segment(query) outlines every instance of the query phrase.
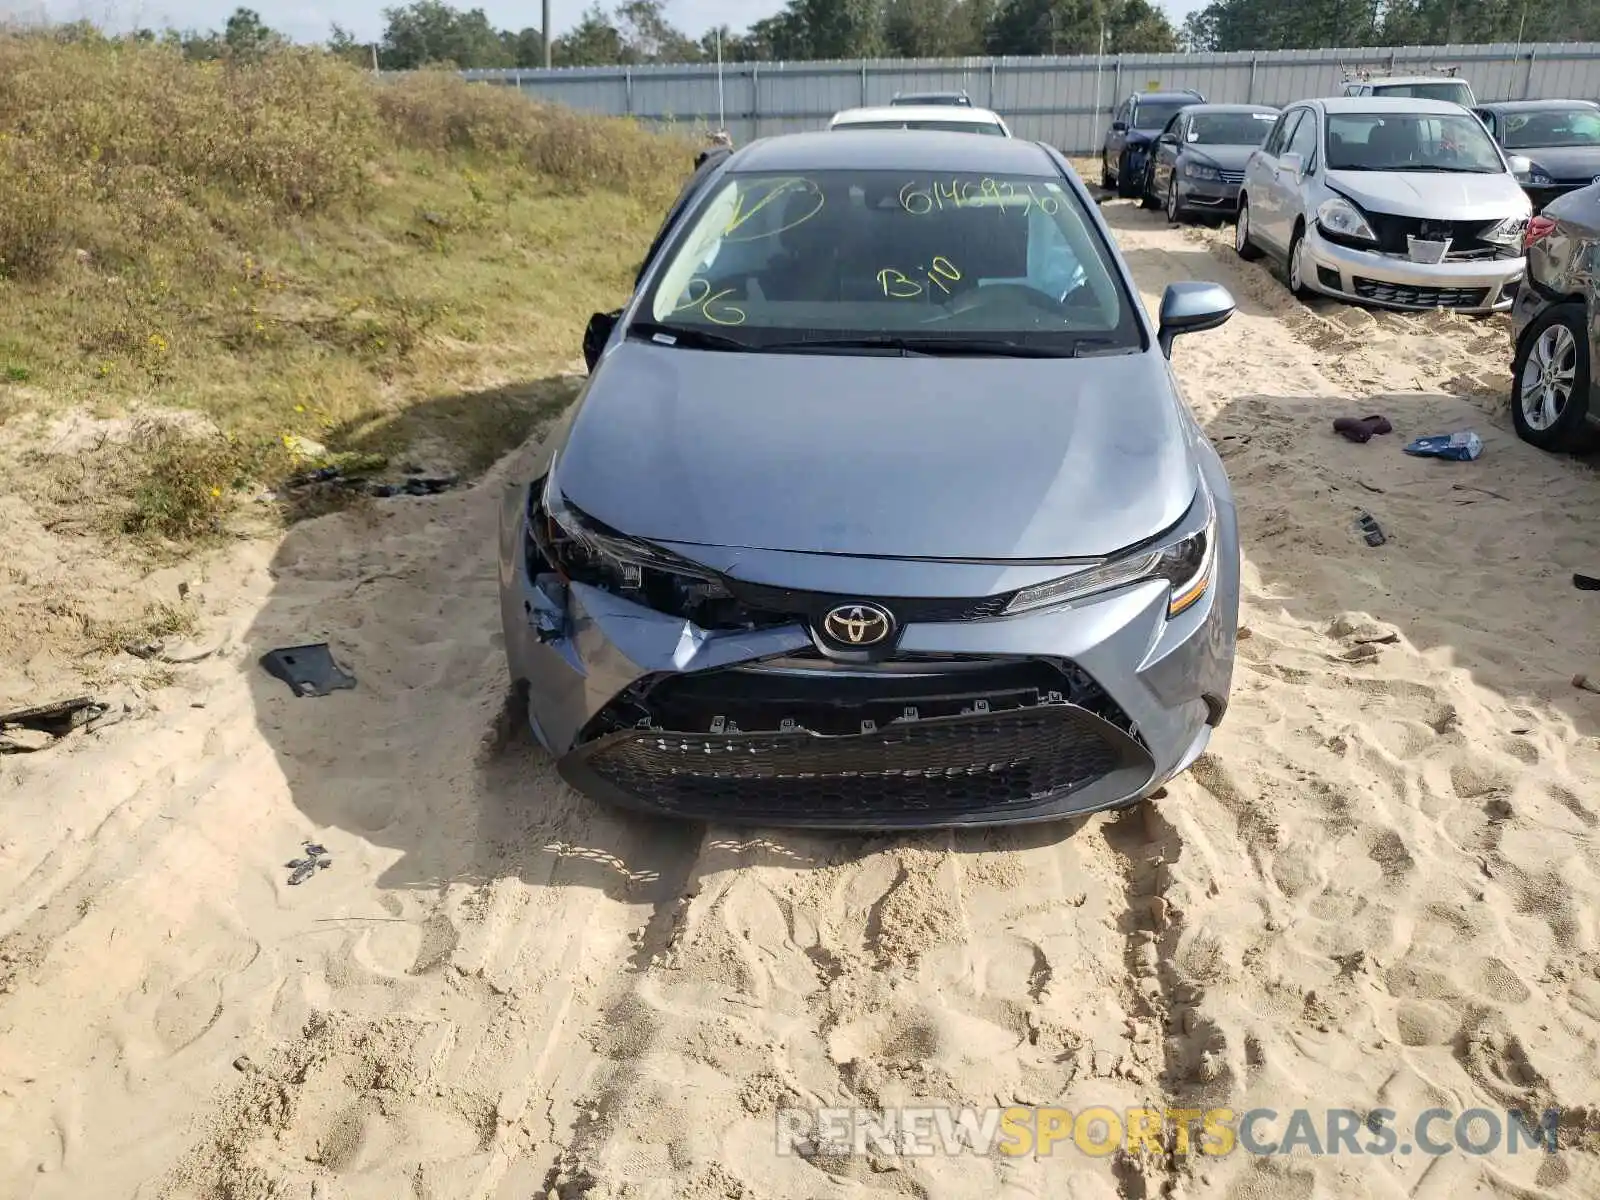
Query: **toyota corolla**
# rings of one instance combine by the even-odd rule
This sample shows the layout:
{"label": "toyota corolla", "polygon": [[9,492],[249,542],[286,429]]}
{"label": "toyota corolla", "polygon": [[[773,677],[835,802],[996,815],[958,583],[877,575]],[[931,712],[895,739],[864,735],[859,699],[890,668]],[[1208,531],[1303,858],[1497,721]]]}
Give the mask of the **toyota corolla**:
{"label": "toyota corolla", "polygon": [[938,131],[793,134],[754,142],[696,176],[657,237],[627,307],[591,322],[587,386],[504,499],[499,546],[502,613],[511,679],[527,700],[529,724],[572,786],[602,800],[658,813],[732,823],[874,829],[1041,820],[1136,803],[1195,760],[1228,707],[1236,634],[1240,560],[1234,503],[1222,464],[1181,398],[1169,361],[1176,336],[1222,325],[1234,310],[1226,290],[1203,281],[1171,285],[1153,324],[1093,202],[1062,156],[1043,144]]}

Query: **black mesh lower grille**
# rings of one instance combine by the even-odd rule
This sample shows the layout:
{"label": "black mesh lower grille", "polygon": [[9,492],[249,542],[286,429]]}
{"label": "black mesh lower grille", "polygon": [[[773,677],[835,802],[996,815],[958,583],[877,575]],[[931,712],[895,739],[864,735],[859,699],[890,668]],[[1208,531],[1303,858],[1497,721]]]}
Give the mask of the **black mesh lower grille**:
{"label": "black mesh lower grille", "polygon": [[1355,276],[1353,283],[1356,293],[1363,298],[1379,302],[1430,308],[1475,308],[1484,305],[1488,294],[1488,288],[1457,288],[1427,287],[1389,283]]}
{"label": "black mesh lower grille", "polygon": [[1148,759],[1138,744],[1101,719],[1074,705],[1059,703],[1018,710],[897,723],[870,732],[822,737],[804,732],[701,735],[647,731],[623,734],[600,744],[588,755],[583,768],[633,801],[676,817],[770,823],[839,821],[844,823],[949,818],[978,813],[1001,814],[1073,793],[1122,768]]}

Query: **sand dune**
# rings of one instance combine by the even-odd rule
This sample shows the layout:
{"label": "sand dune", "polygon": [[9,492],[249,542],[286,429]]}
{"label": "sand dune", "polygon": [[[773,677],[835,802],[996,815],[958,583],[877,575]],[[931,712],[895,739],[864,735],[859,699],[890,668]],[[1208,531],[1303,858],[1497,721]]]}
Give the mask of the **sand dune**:
{"label": "sand dune", "polygon": [[[1507,325],[1297,305],[1263,268],[1237,262],[1221,231],[1171,231],[1157,215],[1108,207],[1149,305],[1174,278],[1217,278],[1235,291],[1241,312],[1219,332],[1180,341],[1174,364],[1196,413],[1225,456],[1239,498],[1247,558],[1241,654],[1232,709],[1209,755],[1146,810],[1021,831],[868,839],[742,834],[621,817],[574,796],[505,720],[491,550],[497,477],[469,493],[380,504],[375,515],[325,518],[215,562],[199,587],[219,651],[145,699],[131,720],[36,756],[0,758],[0,1194],[11,1198],[272,1198],[781,1197],[1592,1197],[1600,1193],[1592,1107],[1599,1095],[1600,697],[1570,687],[1575,669],[1600,674],[1600,600],[1571,588],[1572,570],[1600,573],[1600,484],[1592,470],[1521,446],[1505,418]],[[774,1154],[773,1114],[780,1106],[917,1103],[1390,1109],[1562,1107],[1588,1147],[1547,1155],[1332,1157],[807,1158]],[[361,679],[356,691],[298,701],[252,665],[267,646],[327,637]],[[1408,437],[1469,426],[1485,439],[1483,459],[1445,465],[1400,454]],[[1333,416],[1385,412],[1396,432],[1360,446],[1330,435]],[[325,844],[334,865],[293,889],[281,864],[308,838]],[[1369,548],[1352,527],[1358,509],[1375,515],[1390,541]],[[49,536],[13,508],[7,526],[38,549]]]}

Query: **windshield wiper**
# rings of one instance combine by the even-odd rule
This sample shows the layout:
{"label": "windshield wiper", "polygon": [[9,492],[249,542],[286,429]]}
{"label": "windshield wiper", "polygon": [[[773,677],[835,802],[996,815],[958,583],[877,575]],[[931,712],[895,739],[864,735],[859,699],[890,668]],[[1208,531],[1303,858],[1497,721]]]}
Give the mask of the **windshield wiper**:
{"label": "windshield wiper", "polygon": [[1398,172],[1421,173],[1462,173],[1485,174],[1498,174],[1498,171],[1484,168],[1477,168],[1430,164],[1410,164],[1392,169]]}
{"label": "windshield wiper", "polygon": [[751,343],[726,335],[699,328],[643,321],[630,324],[628,332],[654,341],[658,344],[672,344],[699,349],[717,350],[752,351],[760,348]]}
{"label": "windshield wiper", "polygon": [[858,350],[877,350],[895,352],[908,356],[976,356],[1030,358],[1062,358],[1078,356],[1080,346],[1099,347],[1111,344],[1108,339],[1081,338],[1070,348],[1047,347],[1029,344],[1012,339],[955,338],[912,335],[871,335],[863,336],[806,338],[792,341],[765,343],[759,348],[768,351],[820,352]]}

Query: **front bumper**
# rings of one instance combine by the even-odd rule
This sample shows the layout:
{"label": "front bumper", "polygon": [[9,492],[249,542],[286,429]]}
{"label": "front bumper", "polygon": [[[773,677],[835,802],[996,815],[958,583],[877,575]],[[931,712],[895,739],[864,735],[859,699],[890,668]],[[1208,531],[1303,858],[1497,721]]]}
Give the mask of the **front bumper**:
{"label": "front bumper", "polygon": [[[748,631],[709,631],[597,588],[527,573],[526,487],[509,489],[501,525],[501,601],[511,679],[527,684],[530,725],[571,786],[604,802],[664,815],[735,824],[869,830],[981,825],[1048,820],[1128,804],[1149,795],[1198,758],[1226,707],[1233,667],[1239,587],[1238,535],[1233,506],[1217,463],[1217,555],[1212,586],[1199,603],[1168,621],[1166,583],[1146,583],[1066,608],[1018,616],[905,623],[894,657],[875,663],[840,662],[822,654],[803,621]],[[930,564],[831,559],[829,571],[856,569],[868,596],[926,595]],[[739,552],[740,575],[779,588],[785,578],[815,580],[814,556]],[[985,595],[970,588],[981,572],[996,580],[998,568],[937,563],[955,595]]]}
{"label": "front bumper", "polygon": [[1306,261],[1301,280],[1309,290],[1342,299],[1390,309],[1423,311],[1442,307],[1473,314],[1509,310],[1525,273],[1524,257],[1429,264],[1338,244],[1323,237],[1314,222],[1305,234],[1304,250]]}
{"label": "front bumper", "polygon": [[1236,179],[1228,177],[1218,180],[1188,178],[1180,175],[1178,179],[1177,194],[1180,207],[1190,212],[1211,211],[1228,214],[1237,213],[1239,195],[1242,184],[1242,175]]}

